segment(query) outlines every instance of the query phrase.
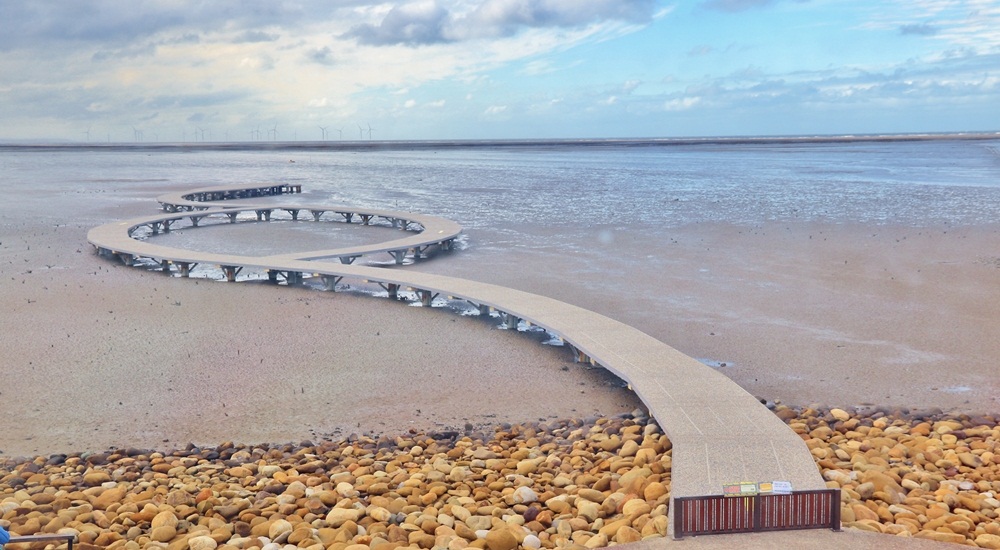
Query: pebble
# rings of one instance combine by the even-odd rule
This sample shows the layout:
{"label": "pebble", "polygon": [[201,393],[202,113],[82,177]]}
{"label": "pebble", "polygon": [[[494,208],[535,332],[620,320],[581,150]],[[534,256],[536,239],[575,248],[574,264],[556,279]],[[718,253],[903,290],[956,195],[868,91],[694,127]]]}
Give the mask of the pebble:
{"label": "pebble", "polygon": [[230,550],[389,550],[401,546],[457,550],[469,547],[492,550],[599,547],[666,535],[670,484],[671,446],[661,430],[642,410],[629,415],[499,426],[487,435],[465,429],[464,436],[416,432],[381,438],[354,435],[344,440],[244,446],[230,442],[211,447],[188,446],[173,450],[110,449],[100,454],[15,458],[0,457],[0,523],[16,535],[58,531],[79,534],[79,550]]}
{"label": "pebble", "polygon": [[995,417],[945,414],[938,411],[912,412],[878,408],[825,410],[818,407],[792,408],[778,404],[774,412],[804,439],[829,487],[842,489],[841,520],[845,527],[901,536],[964,544],[984,548],[1000,548],[1000,519],[994,502],[1000,493],[1000,428]]}
{"label": "pebble", "polygon": [[[78,534],[80,550],[255,550],[390,550],[401,545],[454,550],[471,547],[500,550],[578,547],[596,548],[666,535],[671,473],[671,445],[657,425],[640,411],[634,415],[499,426],[486,436],[466,429],[464,437],[418,432],[378,438],[354,435],[344,440],[270,445],[240,445],[229,442],[207,448],[192,446],[168,451],[113,449],[100,453],[0,459],[0,523],[14,534],[61,532]],[[846,528],[1000,549],[1000,428],[995,417],[865,408],[791,408],[778,403],[773,411],[803,438],[828,486],[842,488],[842,521]]]}

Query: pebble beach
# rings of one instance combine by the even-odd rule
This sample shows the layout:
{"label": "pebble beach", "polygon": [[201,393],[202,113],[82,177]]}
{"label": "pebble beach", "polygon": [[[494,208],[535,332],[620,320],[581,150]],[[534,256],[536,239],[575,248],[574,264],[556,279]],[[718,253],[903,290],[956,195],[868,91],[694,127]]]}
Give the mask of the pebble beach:
{"label": "pebble beach", "polygon": [[[193,550],[343,550],[421,548],[512,550],[516,548],[595,548],[655,539],[667,534],[672,445],[656,424],[638,410],[613,417],[498,426],[490,433],[476,433],[471,425],[464,430],[275,445],[246,446],[232,443],[159,452],[134,448],[0,461],[0,516],[14,534],[57,533],[78,535],[81,548]],[[796,409],[777,404],[774,412],[805,440],[830,488],[842,488],[841,518],[845,528],[985,548],[1000,548],[1000,455],[997,451],[1000,429],[994,417],[945,414],[939,411]]]}

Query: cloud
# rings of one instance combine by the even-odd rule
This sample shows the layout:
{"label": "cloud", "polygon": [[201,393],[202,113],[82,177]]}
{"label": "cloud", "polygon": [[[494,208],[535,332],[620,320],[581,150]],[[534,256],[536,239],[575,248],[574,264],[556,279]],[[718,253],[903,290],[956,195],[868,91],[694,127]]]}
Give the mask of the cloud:
{"label": "cloud", "polygon": [[334,64],[333,54],[331,49],[327,46],[309,51],[306,55],[307,59],[315,63],[329,66]]}
{"label": "cloud", "polygon": [[647,23],[660,14],[655,12],[655,0],[591,0],[585,3],[574,0],[482,0],[464,11],[460,5],[448,10],[435,0],[426,0],[393,6],[379,21],[354,26],[342,36],[356,39],[360,44],[377,46],[396,45],[417,46],[487,38],[509,37],[526,28],[574,28],[602,21],[623,21],[637,23]]}
{"label": "cloud", "polygon": [[709,45],[699,45],[689,50],[688,55],[694,57],[706,56],[714,52],[714,48]]}
{"label": "cloud", "polygon": [[928,23],[923,23],[921,24],[905,24],[900,26],[899,30],[902,35],[932,36],[938,33],[938,29]]}
{"label": "cloud", "polygon": [[489,116],[493,116],[500,115],[504,113],[508,110],[508,106],[504,105],[492,105],[487,108],[483,113]]}
{"label": "cloud", "polygon": [[775,0],[704,0],[701,5],[709,10],[728,12],[739,12],[766,6],[775,2]]}
{"label": "cloud", "polygon": [[425,1],[394,6],[379,23],[356,25],[342,37],[355,39],[361,44],[378,46],[402,44],[412,46],[447,42],[442,30],[448,18],[448,12],[434,1]]}
{"label": "cloud", "polygon": [[233,39],[232,42],[236,44],[249,43],[274,42],[280,38],[280,35],[257,30],[246,30]]}

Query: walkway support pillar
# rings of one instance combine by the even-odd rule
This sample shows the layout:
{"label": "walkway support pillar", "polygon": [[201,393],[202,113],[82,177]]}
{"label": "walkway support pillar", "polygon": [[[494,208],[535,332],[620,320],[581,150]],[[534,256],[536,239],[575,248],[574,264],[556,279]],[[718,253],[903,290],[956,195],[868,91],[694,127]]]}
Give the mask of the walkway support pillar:
{"label": "walkway support pillar", "polygon": [[323,282],[324,288],[326,291],[336,292],[336,285],[341,281],[343,277],[341,276],[322,275],[321,278]]}
{"label": "walkway support pillar", "polygon": [[520,319],[517,317],[507,312],[504,316],[504,326],[508,329],[517,329]]}
{"label": "walkway support pillar", "polygon": [[421,302],[424,307],[431,307],[433,300],[439,295],[426,290],[419,291]]}

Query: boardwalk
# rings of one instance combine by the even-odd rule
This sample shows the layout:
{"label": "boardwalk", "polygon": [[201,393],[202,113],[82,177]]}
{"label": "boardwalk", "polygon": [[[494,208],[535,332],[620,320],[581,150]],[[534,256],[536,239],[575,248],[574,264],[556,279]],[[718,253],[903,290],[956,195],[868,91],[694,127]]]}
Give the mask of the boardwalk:
{"label": "boardwalk", "polygon": [[[179,250],[132,238],[133,232],[143,227],[159,231],[177,224],[193,225],[192,212],[178,213],[179,205],[166,214],[104,225],[90,230],[88,239],[104,257],[117,257],[130,264],[137,258],[153,259],[169,270],[173,266],[186,275],[193,264],[216,265],[233,281],[241,269],[267,270],[273,280],[297,285],[309,277],[321,281],[327,290],[335,290],[342,279],[380,284],[391,298],[400,298],[400,291],[413,291],[426,306],[438,296],[467,301],[479,307],[481,312],[496,311],[508,328],[523,323],[542,327],[574,350],[579,360],[599,365],[628,382],[673,443],[671,498],[720,494],[724,484],[743,481],[788,481],[796,492],[826,488],[811,455],[802,440],[750,394],[713,369],[634,328],[591,311],[547,297],[480,282],[412,271],[353,265],[353,259],[362,255],[389,252],[399,261],[404,254],[420,256],[429,246],[448,248],[460,230],[457,225],[435,218],[395,212],[373,213],[371,220],[405,219],[420,225],[424,231],[402,239],[365,247],[265,256],[242,256]],[[240,205],[237,209],[221,208],[197,211],[197,215],[230,217],[232,212],[293,210],[332,211],[350,222],[349,209],[316,206]]]}

